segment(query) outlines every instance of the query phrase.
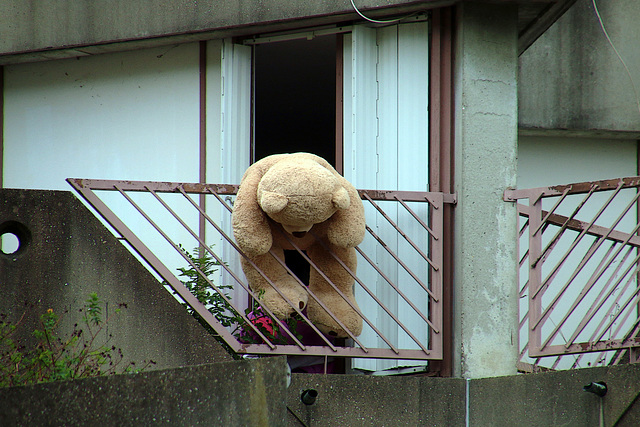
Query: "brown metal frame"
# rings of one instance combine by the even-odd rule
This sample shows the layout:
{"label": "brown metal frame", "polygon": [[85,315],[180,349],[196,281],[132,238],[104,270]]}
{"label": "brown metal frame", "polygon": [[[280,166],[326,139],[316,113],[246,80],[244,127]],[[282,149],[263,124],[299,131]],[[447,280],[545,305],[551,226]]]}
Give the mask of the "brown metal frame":
{"label": "brown metal frame", "polygon": [[[620,363],[624,354],[633,355],[632,349],[640,347],[640,318],[637,314],[637,307],[640,302],[640,290],[637,279],[640,268],[640,238],[638,234],[640,223],[636,214],[636,224],[632,232],[615,229],[628,212],[637,213],[640,183],[640,176],[520,190],[505,190],[504,201],[515,202],[524,198],[529,204],[518,203],[519,218],[526,218],[520,229],[520,237],[528,236],[528,249],[521,258],[518,271],[528,263],[528,279],[520,292],[521,298],[528,294],[529,311],[521,316],[521,328],[528,328],[529,341],[522,349],[522,358],[528,352],[529,356],[536,359],[535,366],[545,357],[556,356],[551,368],[556,369],[564,355],[576,355],[573,367],[577,367],[584,353],[601,352],[597,359],[601,364],[615,351],[609,363]],[[608,209],[625,188],[636,191],[622,212],[606,211],[615,218],[612,224],[602,223],[604,211]],[[570,196],[577,197],[573,202],[578,202],[569,216],[558,213]],[[599,211],[586,221],[577,218],[588,203]],[[609,196],[603,204],[596,204],[591,196],[603,192]],[[583,253],[576,249],[581,242],[587,244],[585,236],[591,236],[591,246]],[[562,238],[570,245],[568,250],[553,252]],[[551,313],[559,311],[562,318],[559,322],[550,322]],[[551,199],[554,203],[548,210],[544,210],[542,204],[545,199]],[[568,273],[569,280],[558,281],[560,269]],[[623,327],[634,313],[628,330]],[[588,324],[591,331],[584,340]],[[556,344],[560,336],[565,344]],[[568,262],[570,256],[579,257]],[[585,313],[580,315],[578,307]],[[548,267],[543,271],[546,262]]]}
{"label": "brown metal frame", "polygon": [[[354,334],[349,335],[355,344],[351,347],[341,347],[334,344],[320,332],[297,306],[290,304],[296,312],[326,343],[322,346],[308,346],[299,341],[265,306],[261,309],[288,335],[293,344],[281,345],[269,341],[251,322],[239,307],[235,306],[217,286],[209,280],[183,252],[179,245],[154,218],[159,210],[167,211],[226,271],[251,297],[259,303],[259,298],[241,278],[242,274],[232,270],[180,216],[161,195],[168,193],[182,195],[197,212],[199,217],[204,217],[237,252],[251,262],[239,249],[232,239],[190,196],[203,194],[212,199],[216,199],[230,216],[232,208],[221,196],[234,196],[239,186],[192,183],[182,183],[68,179],[73,188],[115,229],[121,239],[127,242],[170,287],[239,354],[340,356],[345,357],[438,360],[443,357],[442,338],[442,279],[444,262],[442,248],[444,240],[443,225],[444,206],[455,203],[455,196],[447,193],[369,190],[359,190],[360,195],[394,228],[425,262],[424,266],[429,272],[429,283],[424,283],[370,227],[366,230],[413,280],[400,286],[392,281],[361,249],[357,249],[363,259],[369,262],[378,274],[421,319],[430,336],[426,343],[412,332],[416,325],[405,325],[392,310],[387,307],[354,272],[343,266],[354,278],[357,286],[365,291],[407,336],[411,338],[419,349],[400,348],[381,332],[375,323],[354,306],[363,320],[386,344],[386,348],[367,348]],[[265,344],[245,344],[237,340],[189,291],[184,285],[105,203],[97,194],[102,191],[118,192],[209,284],[237,313],[241,314],[246,325],[263,340]],[[384,212],[376,200],[395,201],[423,228],[430,242],[429,251],[424,251],[412,242],[412,237],[403,232]],[[429,303],[428,312],[424,313],[403,293],[402,288],[416,283],[422,288]],[[150,199],[158,202],[152,210],[146,210],[133,200],[131,193],[142,193]],[[411,203],[427,203],[429,207],[428,224],[410,208]],[[299,281],[309,294],[339,323],[329,308],[323,305],[312,292]],[[300,249],[290,242],[320,274],[325,275]],[[277,289],[258,267],[253,265],[273,287]],[[349,303],[346,297],[324,276],[339,294]],[[291,275],[296,276],[285,264],[276,258]]]}
{"label": "brown metal frame", "polygon": [[[434,9],[431,14],[430,71],[430,168],[429,187],[431,191],[450,193],[454,193],[454,139],[453,83],[454,7]],[[453,375],[453,268],[453,204],[446,204],[443,209],[443,229],[444,233],[443,254],[443,360],[429,363],[429,371],[448,378]]]}

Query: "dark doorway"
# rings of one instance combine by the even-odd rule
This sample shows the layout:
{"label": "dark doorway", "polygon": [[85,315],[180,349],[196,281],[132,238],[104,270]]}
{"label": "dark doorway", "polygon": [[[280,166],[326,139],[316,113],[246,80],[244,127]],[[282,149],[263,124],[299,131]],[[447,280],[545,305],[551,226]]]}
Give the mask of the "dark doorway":
{"label": "dark doorway", "polygon": [[321,156],[334,166],[336,161],[336,50],[337,36],[329,35],[314,38],[310,40],[302,39],[255,45],[254,50],[254,161],[272,154],[305,151]]}

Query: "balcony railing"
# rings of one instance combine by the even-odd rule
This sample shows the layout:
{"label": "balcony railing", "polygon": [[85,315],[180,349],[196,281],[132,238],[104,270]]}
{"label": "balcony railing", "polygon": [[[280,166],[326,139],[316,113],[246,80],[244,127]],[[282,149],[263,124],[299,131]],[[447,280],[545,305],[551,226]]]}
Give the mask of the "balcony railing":
{"label": "balcony railing", "polygon": [[[234,243],[231,227],[231,213],[238,186],[228,185],[69,179],[69,183],[99,214],[113,229],[116,236],[128,244],[167,285],[238,354],[273,355],[310,355],[319,356],[423,360],[441,360],[443,352],[442,324],[443,204],[455,202],[454,196],[446,193],[358,190],[364,201],[367,218],[367,236],[358,249],[358,271],[347,271],[354,277],[356,296],[364,326],[363,333],[345,340],[335,340],[322,334],[299,307],[294,307],[298,324],[309,331],[310,336],[300,336],[297,329],[288,327],[287,322],[276,318],[249,287],[240,268],[239,258],[245,256]],[[185,266],[195,271],[224,302],[227,312],[237,316],[238,324],[225,327],[187,288],[176,275],[176,268]],[[205,275],[184,249],[194,247],[203,248],[219,270],[213,275]],[[256,320],[256,313],[278,328],[280,337],[269,336]],[[295,249],[309,264],[309,268],[317,268],[301,249]],[[291,275],[296,276],[289,265],[278,259]],[[311,298],[317,297],[298,279]],[[335,318],[330,307],[323,307]]]}
{"label": "balcony railing", "polygon": [[521,361],[527,363],[534,370],[542,368],[560,369],[613,364],[637,360],[640,343],[640,318],[639,314],[640,291],[638,276],[640,272],[639,199],[640,177],[625,178],[520,190],[506,190],[504,201],[517,202],[520,224],[520,317]]}

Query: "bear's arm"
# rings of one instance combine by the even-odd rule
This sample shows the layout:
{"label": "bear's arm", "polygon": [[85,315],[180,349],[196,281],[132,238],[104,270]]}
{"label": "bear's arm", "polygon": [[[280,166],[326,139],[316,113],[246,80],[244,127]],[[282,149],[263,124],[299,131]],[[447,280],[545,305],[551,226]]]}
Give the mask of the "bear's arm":
{"label": "bear's arm", "polygon": [[344,189],[346,187],[350,200],[349,208],[337,211],[327,222],[327,238],[331,243],[343,248],[354,247],[360,244],[364,238],[365,232],[365,221],[364,208],[360,197],[354,186],[342,177]]}
{"label": "bear's arm", "polygon": [[271,165],[273,161],[259,161],[248,168],[242,179],[233,208],[232,221],[234,235],[236,242],[242,251],[250,257],[253,257],[267,253],[271,247],[273,242],[271,231],[267,218],[257,202],[257,189],[261,178]]}

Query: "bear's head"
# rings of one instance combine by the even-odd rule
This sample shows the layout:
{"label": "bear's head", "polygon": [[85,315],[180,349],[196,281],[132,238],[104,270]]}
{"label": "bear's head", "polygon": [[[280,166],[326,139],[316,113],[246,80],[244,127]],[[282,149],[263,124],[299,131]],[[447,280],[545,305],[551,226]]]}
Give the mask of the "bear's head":
{"label": "bear's head", "polygon": [[340,209],[347,209],[350,204],[350,199],[347,191],[342,185],[339,178],[326,168],[311,159],[303,158],[294,162],[282,161],[275,164],[265,173],[258,185],[257,196],[258,203],[264,212],[272,219],[281,224],[286,231],[300,238],[316,224],[324,222]]}

